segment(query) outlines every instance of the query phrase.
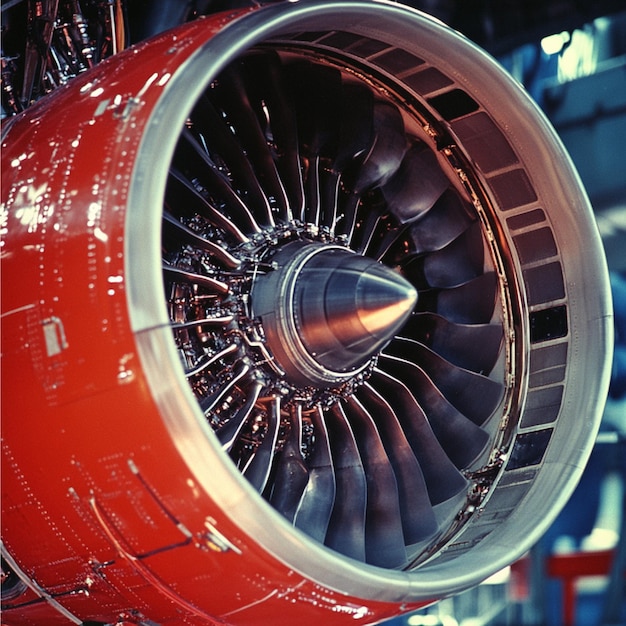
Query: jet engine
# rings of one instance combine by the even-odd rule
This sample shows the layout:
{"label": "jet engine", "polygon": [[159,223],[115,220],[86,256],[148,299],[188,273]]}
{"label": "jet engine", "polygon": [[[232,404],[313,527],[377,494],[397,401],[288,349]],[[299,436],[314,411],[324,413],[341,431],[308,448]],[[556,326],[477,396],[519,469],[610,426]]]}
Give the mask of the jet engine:
{"label": "jet engine", "polygon": [[366,624],[397,616],[473,586],[524,554],[553,520],[575,487],[590,452],[607,392],[612,341],[612,318],[606,266],[588,200],[560,140],[534,104],[492,58],[447,26],[397,3],[336,1],[290,2],[224,11],[167,30],[99,62],[2,124],[2,605],[5,624]]}

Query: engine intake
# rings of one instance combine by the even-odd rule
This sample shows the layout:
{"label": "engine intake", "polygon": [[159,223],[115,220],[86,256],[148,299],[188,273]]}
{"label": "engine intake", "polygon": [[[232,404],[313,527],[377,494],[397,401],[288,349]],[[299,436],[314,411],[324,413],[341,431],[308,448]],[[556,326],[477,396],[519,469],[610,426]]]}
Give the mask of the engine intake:
{"label": "engine intake", "polygon": [[494,61],[454,31],[420,13],[393,4],[354,1],[280,4],[213,15],[167,31],[94,67],[5,124],[2,161],[3,243],[3,555],[12,583],[3,610],[9,624],[87,622],[263,624],[281,620],[302,624],[372,623],[471,587],[523,554],[550,524],[574,488],[590,452],[608,385],[612,325],[608,280],[602,249],[585,193],[557,137],[537,108]]}

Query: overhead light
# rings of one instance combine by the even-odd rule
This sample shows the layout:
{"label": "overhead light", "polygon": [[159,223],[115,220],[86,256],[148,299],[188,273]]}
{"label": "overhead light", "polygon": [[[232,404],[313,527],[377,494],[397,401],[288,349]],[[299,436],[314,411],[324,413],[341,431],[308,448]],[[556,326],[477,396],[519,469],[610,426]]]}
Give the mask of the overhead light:
{"label": "overhead light", "polygon": [[552,55],[560,53],[565,45],[570,41],[570,34],[566,31],[563,32],[545,37],[541,40],[541,47],[544,53],[548,55]]}

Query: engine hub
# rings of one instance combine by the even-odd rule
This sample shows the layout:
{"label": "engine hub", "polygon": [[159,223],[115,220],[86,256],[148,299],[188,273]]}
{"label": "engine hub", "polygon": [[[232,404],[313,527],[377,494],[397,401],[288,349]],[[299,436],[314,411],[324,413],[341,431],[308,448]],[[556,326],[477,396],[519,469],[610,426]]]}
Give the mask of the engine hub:
{"label": "engine hub", "polygon": [[253,314],[261,318],[270,349],[293,382],[308,385],[334,386],[362,371],[376,354],[395,334],[410,314],[417,299],[416,291],[410,283],[389,268],[340,246],[296,241],[279,250],[272,260],[279,269],[261,276],[256,281],[251,294]]}

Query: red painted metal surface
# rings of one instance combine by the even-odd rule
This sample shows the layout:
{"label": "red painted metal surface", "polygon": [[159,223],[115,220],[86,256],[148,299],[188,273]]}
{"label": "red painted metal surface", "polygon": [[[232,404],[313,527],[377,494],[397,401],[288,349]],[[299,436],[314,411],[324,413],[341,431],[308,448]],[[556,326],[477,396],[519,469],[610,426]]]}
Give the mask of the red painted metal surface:
{"label": "red painted metal surface", "polygon": [[237,14],[200,20],[105,62],[9,123],[3,147],[3,230],[11,234],[3,240],[2,325],[3,362],[2,531],[4,546],[36,588],[5,605],[2,619],[7,625],[56,624],[85,621],[175,624],[266,624],[311,623],[337,624],[377,620],[398,613],[398,605],[346,597],[320,585],[275,560],[240,530],[195,481],[160,418],[143,375],[129,321],[124,269],[127,198],[137,148],[150,112],[175,69]]}

